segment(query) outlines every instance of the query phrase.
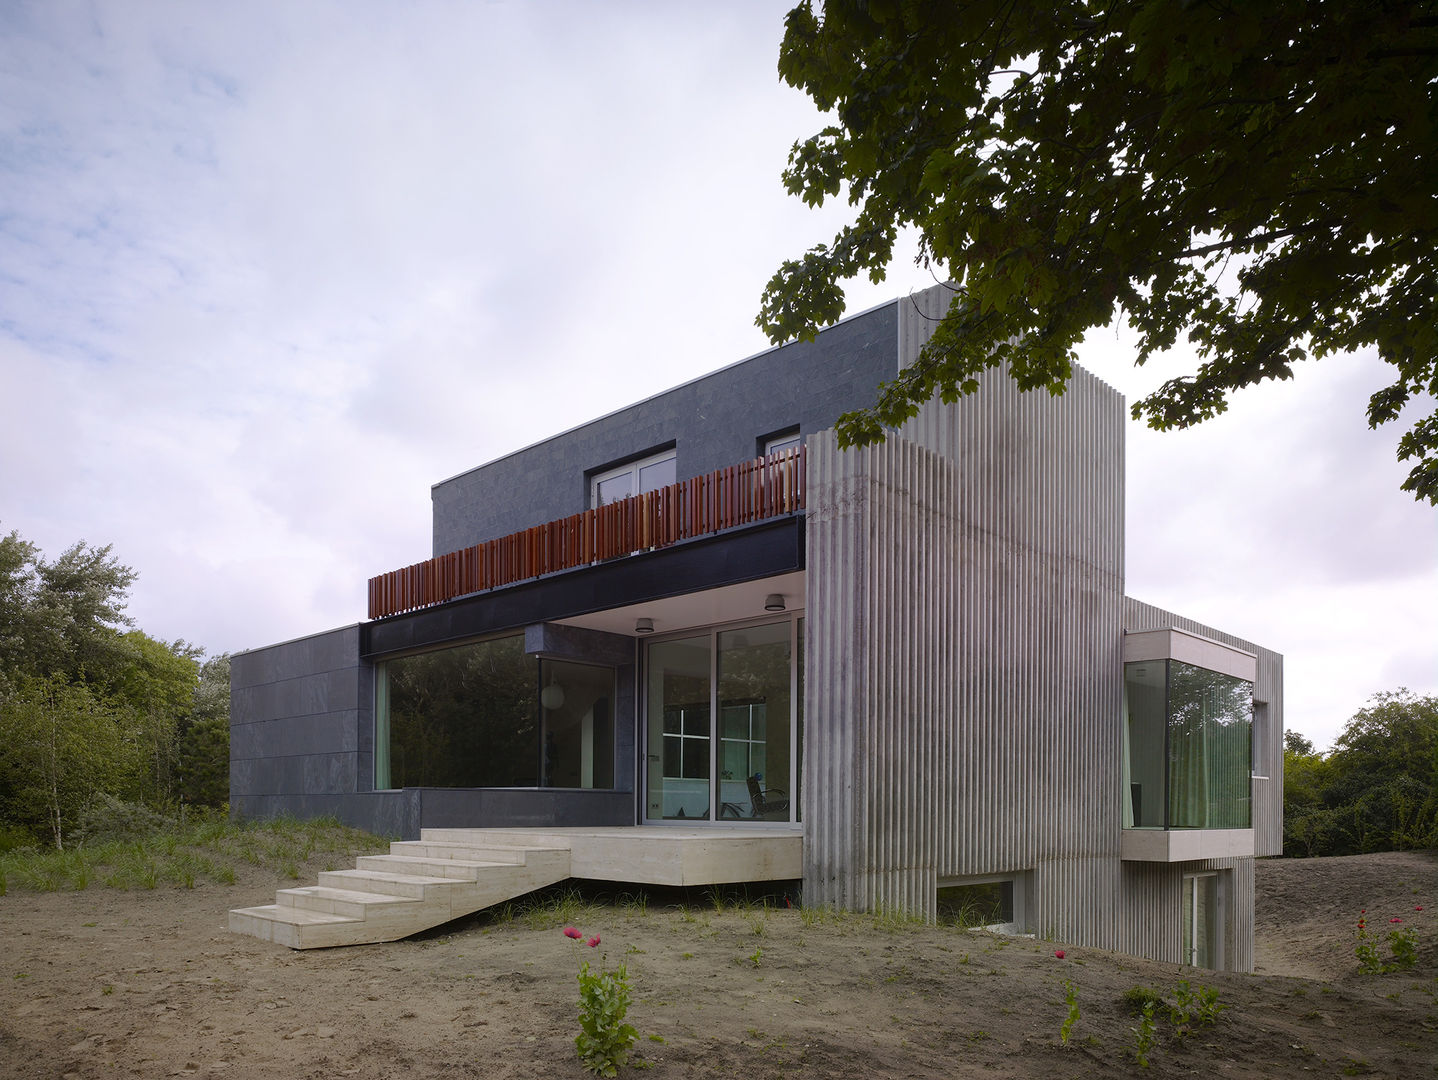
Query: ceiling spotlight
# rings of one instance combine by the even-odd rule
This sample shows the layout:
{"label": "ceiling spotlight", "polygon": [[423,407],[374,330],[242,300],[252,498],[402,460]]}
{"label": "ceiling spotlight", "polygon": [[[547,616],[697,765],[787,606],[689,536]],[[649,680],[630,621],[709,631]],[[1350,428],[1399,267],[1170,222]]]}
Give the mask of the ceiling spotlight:
{"label": "ceiling spotlight", "polygon": [[786,607],[784,598],[782,594],[768,594],[765,599],[764,606],[764,610],[772,612],[784,611]]}
{"label": "ceiling spotlight", "polygon": [[654,626],[652,618],[637,618],[635,624],[635,634],[650,634],[654,632]]}

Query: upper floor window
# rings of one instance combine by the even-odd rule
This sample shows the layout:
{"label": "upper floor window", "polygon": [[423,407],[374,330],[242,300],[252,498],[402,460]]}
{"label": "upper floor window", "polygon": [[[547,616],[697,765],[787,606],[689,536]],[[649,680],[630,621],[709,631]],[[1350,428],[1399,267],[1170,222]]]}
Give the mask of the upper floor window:
{"label": "upper floor window", "polygon": [[762,456],[769,456],[784,451],[798,448],[802,443],[802,437],[798,429],[794,428],[784,432],[777,433],[760,440],[762,449]]}
{"label": "upper floor window", "polygon": [[658,489],[676,482],[676,450],[670,449],[660,453],[635,460],[593,475],[590,482],[590,505],[596,508],[631,496]]}
{"label": "upper floor window", "polygon": [[1253,710],[1252,681],[1167,657],[1124,664],[1127,721],[1125,755],[1129,800],[1124,807],[1124,827],[1167,829],[1251,829],[1251,735]]}

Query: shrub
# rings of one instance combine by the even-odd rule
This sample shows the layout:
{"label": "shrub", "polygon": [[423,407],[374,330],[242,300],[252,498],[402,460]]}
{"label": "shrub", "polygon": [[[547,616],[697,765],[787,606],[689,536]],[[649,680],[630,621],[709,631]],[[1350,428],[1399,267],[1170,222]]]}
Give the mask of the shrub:
{"label": "shrub", "polygon": [[37,846],[38,841],[34,834],[26,827],[19,825],[0,824],[0,853]]}
{"label": "shrub", "polygon": [[142,805],[126,802],[106,793],[101,792],[94,795],[79,815],[73,838],[81,845],[93,845],[105,843],[131,843],[145,839],[169,826],[171,822],[163,815]]}

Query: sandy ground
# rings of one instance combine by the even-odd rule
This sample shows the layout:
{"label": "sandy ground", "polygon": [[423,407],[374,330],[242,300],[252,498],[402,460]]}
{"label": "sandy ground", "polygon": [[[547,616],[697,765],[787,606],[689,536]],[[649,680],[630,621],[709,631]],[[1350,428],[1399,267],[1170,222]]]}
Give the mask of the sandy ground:
{"label": "sandy ground", "polygon": [[[850,917],[806,920],[798,910],[718,910],[696,897],[688,910],[650,903],[589,907],[577,921],[605,943],[591,952],[536,918],[475,917],[400,943],[298,953],[225,931],[226,909],[270,900],[276,881],[242,876],[236,885],[133,892],[25,893],[0,896],[0,1077],[455,1077],[584,1077],[573,1048],[579,954],[628,965],[636,997],[629,1016],[640,1031],[639,1064],[661,1077],[1122,1077],[1140,1073],[1133,1056],[1135,1019],[1119,1001],[1123,991],[1142,984],[1168,993],[1184,977],[1216,988],[1227,1007],[1215,1025],[1181,1040],[1162,1022],[1149,1076],[1438,1076],[1438,855],[1405,853],[1323,860],[1263,861],[1258,874],[1259,975],[1195,972],[1077,947],[1056,959],[1053,943]],[[1360,976],[1352,952],[1357,914],[1365,907],[1375,928],[1399,916],[1420,935],[1420,963],[1416,973]],[[1067,1046],[1059,1045],[1065,979],[1076,987],[1081,1014]]]}

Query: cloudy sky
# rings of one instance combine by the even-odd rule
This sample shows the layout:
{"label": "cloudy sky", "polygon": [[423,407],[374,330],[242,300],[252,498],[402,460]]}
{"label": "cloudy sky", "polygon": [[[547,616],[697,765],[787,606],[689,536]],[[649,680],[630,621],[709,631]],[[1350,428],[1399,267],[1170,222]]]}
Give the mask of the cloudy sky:
{"label": "cloudy sky", "polygon": [[[150,635],[232,652],[363,619],[367,577],[429,556],[429,485],[489,459],[767,347],[753,323],[762,286],[781,260],[833,235],[843,208],[814,212],[784,194],[778,177],[791,143],[822,125],[811,104],[774,74],[785,4],[250,2],[10,2],[0,6],[0,531],[17,530],[53,557],[77,539],[104,544],[140,573],[129,612]],[[1289,724],[1325,746],[1372,692],[1401,686],[1438,693],[1438,516],[1398,490],[1397,431],[1368,432],[1362,403],[1385,379],[1377,361],[1357,356],[1310,365],[1293,382],[1244,394],[1224,417],[1193,433],[1129,432],[1128,592],[1284,652]],[[1135,371],[1127,335],[1107,330],[1087,343],[1085,362],[1132,399],[1192,362],[1181,354]],[[931,284],[931,277],[901,257],[885,283],[851,288],[851,312]]]}

